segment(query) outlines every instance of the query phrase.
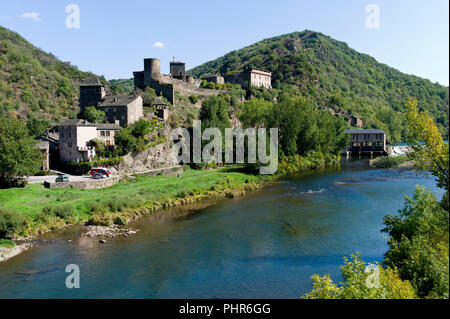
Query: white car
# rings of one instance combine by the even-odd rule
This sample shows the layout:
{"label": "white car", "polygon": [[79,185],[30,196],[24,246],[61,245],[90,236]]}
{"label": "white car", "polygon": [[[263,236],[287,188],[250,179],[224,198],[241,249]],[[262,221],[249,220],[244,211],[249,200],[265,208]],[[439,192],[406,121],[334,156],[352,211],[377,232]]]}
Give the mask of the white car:
{"label": "white car", "polygon": [[99,173],[95,173],[97,174],[92,175],[92,179],[102,179],[107,178],[107,176],[103,174]]}

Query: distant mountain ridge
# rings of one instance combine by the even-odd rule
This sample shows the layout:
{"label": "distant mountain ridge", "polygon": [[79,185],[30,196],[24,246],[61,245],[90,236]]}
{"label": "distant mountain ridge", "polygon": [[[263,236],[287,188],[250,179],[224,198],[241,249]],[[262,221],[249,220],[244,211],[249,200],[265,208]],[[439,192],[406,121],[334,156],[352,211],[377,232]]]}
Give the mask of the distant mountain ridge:
{"label": "distant mountain ridge", "polygon": [[346,43],[335,40],[330,37],[318,32],[306,30],[302,32],[296,32],[266,39],[203,64],[188,71],[196,78],[212,73],[225,73],[241,70],[247,66],[272,72],[272,79],[274,88],[289,90],[295,94],[307,96],[318,108],[330,108],[338,112],[357,115],[362,118],[366,127],[383,129],[388,132],[393,140],[401,140],[405,134],[402,114],[407,97],[417,97],[421,109],[427,109],[434,118],[441,132],[448,138],[449,88],[416,76],[404,74],[397,70],[379,62],[369,55],[360,53],[349,47]]}
{"label": "distant mountain ridge", "polygon": [[98,78],[106,85],[105,79],[89,72],[84,72],[67,62],[60,61],[51,54],[45,52],[31,44],[17,33],[0,26],[0,118],[8,115],[12,115],[24,119],[34,118],[43,119],[48,119],[53,123],[71,117],[76,117],[78,110],[78,104],[79,92],[78,85],[83,78]]}

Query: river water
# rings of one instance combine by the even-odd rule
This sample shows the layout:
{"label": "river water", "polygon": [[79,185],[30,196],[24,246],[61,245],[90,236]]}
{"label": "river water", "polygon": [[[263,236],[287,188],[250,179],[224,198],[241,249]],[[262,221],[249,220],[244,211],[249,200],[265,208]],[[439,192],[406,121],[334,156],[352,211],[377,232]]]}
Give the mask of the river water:
{"label": "river water", "polygon": [[[0,264],[0,298],[298,298],[312,289],[311,274],[330,274],[334,280],[341,281],[339,269],[343,257],[359,251],[367,262],[381,261],[387,248],[386,235],[381,233],[384,214],[396,214],[404,202],[404,195],[413,195],[416,184],[424,185],[440,197],[443,191],[436,189],[434,177],[409,171],[369,169],[367,160],[355,161],[343,161],[340,169],[329,169],[307,173],[236,199],[223,199],[206,208],[190,207],[162,212],[155,216],[144,218],[131,226],[139,230],[138,234],[130,237],[110,240],[104,245],[95,240],[80,238],[81,227],[76,227],[47,236],[46,241],[17,257]],[[81,289],[68,289],[65,284],[67,264],[76,264],[80,266]]]}

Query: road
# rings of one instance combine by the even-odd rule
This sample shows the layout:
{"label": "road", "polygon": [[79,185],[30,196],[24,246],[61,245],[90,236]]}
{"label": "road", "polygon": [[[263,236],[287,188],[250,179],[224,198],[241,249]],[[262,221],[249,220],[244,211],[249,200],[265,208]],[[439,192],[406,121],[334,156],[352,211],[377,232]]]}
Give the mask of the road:
{"label": "road", "polygon": [[[31,184],[35,184],[47,182],[54,182],[57,177],[57,175],[49,175],[45,176],[31,176],[27,178],[28,183]],[[90,180],[91,178],[87,176],[76,176],[65,174],[69,177],[69,181],[72,182],[78,181],[82,181],[87,179]]]}

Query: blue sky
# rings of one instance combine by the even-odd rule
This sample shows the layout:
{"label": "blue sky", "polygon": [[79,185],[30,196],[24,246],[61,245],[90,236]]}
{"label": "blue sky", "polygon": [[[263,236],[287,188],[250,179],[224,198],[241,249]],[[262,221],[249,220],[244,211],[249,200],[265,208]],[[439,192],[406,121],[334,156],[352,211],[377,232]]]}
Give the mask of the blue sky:
{"label": "blue sky", "polygon": [[[19,33],[33,44],[65,61],[70,61],[82,70],[105,75],[107,79],[116,78],[131,78],[133,71],[143,69],[143,57],[157,57],[161,59],[163,73],[168,73],[168,62],[175,56],[177,60],[185,61],[190,68],[266,38],[304,29],[319,31],[341,41],[347,42],[349,46],[403,72],[420,76],[445,85],[449,84],[449,0],[347,0],[343,1],[321,0],[317,1],[289,0],[222,0],[160,1],[148,0],[108,1],[102,0],[88,1],[82,0],[60,1],[45,0],[35,1],[18,0],[10,1],[2,0],[0,4],[0,24]],[[69,14],[65,12],[66,6],[73,3],[80,7],[80,28],[67,29],[65,21]],[[365,22],[368,15],[365,11],[368,4],[376,4],[379,8],[380,28],[367,28]]]}

